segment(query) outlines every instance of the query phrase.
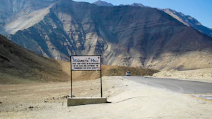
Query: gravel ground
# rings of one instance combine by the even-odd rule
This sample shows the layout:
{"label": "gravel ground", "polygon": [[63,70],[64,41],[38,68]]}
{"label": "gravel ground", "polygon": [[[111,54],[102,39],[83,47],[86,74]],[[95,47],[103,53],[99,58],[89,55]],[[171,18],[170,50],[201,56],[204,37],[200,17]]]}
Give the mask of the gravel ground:
{"label": "gravel ground", "polygon": [[[120,77],[103,77],[103,95],[112,103],[86,105],[67,107],[66,104],[67,97],[70,93],[70,82],[58,83],[32,84],[6,85],[0,85],[0,119],[49,119],[47,118],[56,119],[124,119],[212,119],[212,103],[208,101],[201,100],[187,95],[176,93],[150,87],[127,80]],[[74,82],[74,87],[73,94],[78,97],[89,97],[91,96],[96,97],[100,96],[99,85],[99,80],[93,80],[87,81]]]}
{"label": "gravel ground", "polygon": [[176,78],[182,80],[187,80],[196,81],[205,82],[212,83],[212,68],[207,68],[205,69],[201,69],[191,70],[179,71],[175,70],[163,71],[156,73],[153,75],[154,77],[165,78]]}

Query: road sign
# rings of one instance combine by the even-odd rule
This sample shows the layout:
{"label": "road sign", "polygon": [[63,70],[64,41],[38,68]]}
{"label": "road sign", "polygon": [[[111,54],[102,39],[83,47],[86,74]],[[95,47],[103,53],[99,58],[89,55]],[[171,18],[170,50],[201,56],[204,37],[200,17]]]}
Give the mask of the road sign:
{"label": "road sign", "polygon": [[101,97],[103,97],[102,88],[102,79],[101,64],[101,56],[70,56],[71,68],[71,98],[73,98],[73,87],[72,89],[73,85],[72,76],[72,71],[100,71],[100,83],[101,89],[100,87],[101,93]]}
{"label": "road sign", "polygon": [[99,56],[71,56],[71,66],[73,71],[85,71],[87,70],[94,71],[98,70],[99,72],[101,69],[101,57]]}

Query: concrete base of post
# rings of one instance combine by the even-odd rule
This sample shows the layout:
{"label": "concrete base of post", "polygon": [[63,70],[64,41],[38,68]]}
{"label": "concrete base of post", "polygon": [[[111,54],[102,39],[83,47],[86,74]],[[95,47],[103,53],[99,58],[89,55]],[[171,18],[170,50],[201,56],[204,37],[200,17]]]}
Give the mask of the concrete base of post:
{"label": "concrete base of post", "polygon": [[104,98],[92,97],[72,97],[74,98],[68,97],[67,102],[67,106],[76,106],[80,105],[93,104],[107,103],[107,98],[102,97]]}

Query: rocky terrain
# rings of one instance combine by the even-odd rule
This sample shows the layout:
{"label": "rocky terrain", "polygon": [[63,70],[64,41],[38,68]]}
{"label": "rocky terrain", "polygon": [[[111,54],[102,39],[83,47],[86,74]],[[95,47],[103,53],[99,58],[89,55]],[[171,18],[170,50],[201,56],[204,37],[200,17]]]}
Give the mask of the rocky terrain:
{"label": "rocky terrain", "polygon": [[[25,49],[10,41],[4,37],[0,35],[0,84],[10,84],[31,83],[52,82],[70,81],[70,62],[57,61],[55,60],[43,57],[31,51]],[[105,76],[117,76],[125,75],[126,71],[130,71],[132,75],[148,76],[152,76],[154,73],[158,72],[157,70],[145,69],[129,67],[113,66],[102,66],[102,75]],[[74,81],[96,79],[100,77],[100,72],[90,71],[85,72],[81,71],[77,72],[73,72],[72,76]]]}
{"label": "rocky terrain", "polygon": [[[99,6],[83,2],[74,2],[70,0],[62,0],[58,1],[51,1],[53,2],[50,6],[40,9],[45,11],[45,13],[35,18],[39,21],[27,28],[18,31],[12,35],[8,36],[12,41],[26,48],[44,56],[47,57],[60,60],[69,60],[69,55],[102,55],[104,60],[103,63],[107,65],[115,65],[139,67],[151,68],[161,70],[167,70],[171,69],[184,70],[191,69],[208,68],[212,67],[211,60],[212,38],[203,34],[196,30],[183,24],[171,16],[160,10],[153,8],[145,7],[123,6],[113,6],[115,7]],[[28,22],[28,19],[22,18],[24,19],[22,23]],[[19,24],[19,19],[12,24]]]}
{"label": "rocky terrain", "polygon": [[199,21],[192,17],[188,15],[184,15],[183,13],[175,11],[176,10],[168,9],[160,9],[170,15],[184,24],[188,26],[190,26],[199,31],[207,35],[212,37],[212,31],[211,29],[207,27],[202,25]]}
{"label": "rocky terrain", "polygon": [[99,6],[111,6],[109,7],[115,6],[113,4],[103,1],[99,0],[93,3],[94,4],[95,4]]}
{"label": "rocky terrain", "polygon": [[[41,14],[45,14],[45,9],[46,9],[54,3],[55,3],[56,0],[16,0],[1,0],[0,9],[0,34],[13,34],[19,30],[22,30],[28,28],[33,25],[37,23],[41,19],[35,19],[38,17],[43,15]],[[43,11],[41,10],[44,9]]]}
{"label": "rocky terrain", "polygon": [[[202,25],[199,21],[192,17],[188,15],[183,14],[183,13],[175,11],[175,10],[169,8],[165,9],[161,9],[157,8],[162,11],[163,11],[179,21],[188,26],[190,26],[199,31],[207,35],[212,37],[212,29]],[[110,3],[109,3],[102,1],[99,1],[92,3],[95,4],[99,6],[112,6],[110,5],[114,6]],[[123,4],[119,6],[128,6],[143,7],[149,7],[147,6],[142,5],[144,4],[138,3],[134,3],[130,5],[123,5]]]}
{"label": "rocky terrain", "polygon": [[189,70],[183,71],[173,70],[167,71],[163,71],[156,73],[153,75],[154,77],[165,78],[173,78],[183,80],[189,80],[193,81],[206,82],[212,83],[212,68],[206,68],[204,69]]}

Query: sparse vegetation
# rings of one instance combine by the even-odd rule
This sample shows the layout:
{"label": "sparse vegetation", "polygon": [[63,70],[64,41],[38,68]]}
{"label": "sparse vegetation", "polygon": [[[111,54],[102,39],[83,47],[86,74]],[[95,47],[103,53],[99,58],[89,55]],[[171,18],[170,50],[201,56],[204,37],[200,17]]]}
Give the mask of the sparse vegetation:
{"label": "sparse vegetation", "polygon": [[158,72],[158,70],[149,69],[141,68],[130,67],[122,66],[106,66],[106,65],[101,68],[103,68],[102,71],[103,69],[102,73],[103,71],[103,76],[125,76],[126,72],[126,71],[130,71],[131,73],[131,75],[138,76],[152,76],[153,74]]}
{"label": "sparse vegetation", "polygon": [[[152,69],[138,68],[134,67],[120,66],[114,66],[106,65],[102,65],[102,76],[125,76],[127,71],[130,71],[132,76],[151,76],[155,73],[159,72],[160,71]],[[72,77],[74,81],[87,80],[96,79],[100,77],[100,72],[98,71],[72,71]],[[68,62],[58,61],[61,66],[63,71],[70,75],[70,63]]]}

